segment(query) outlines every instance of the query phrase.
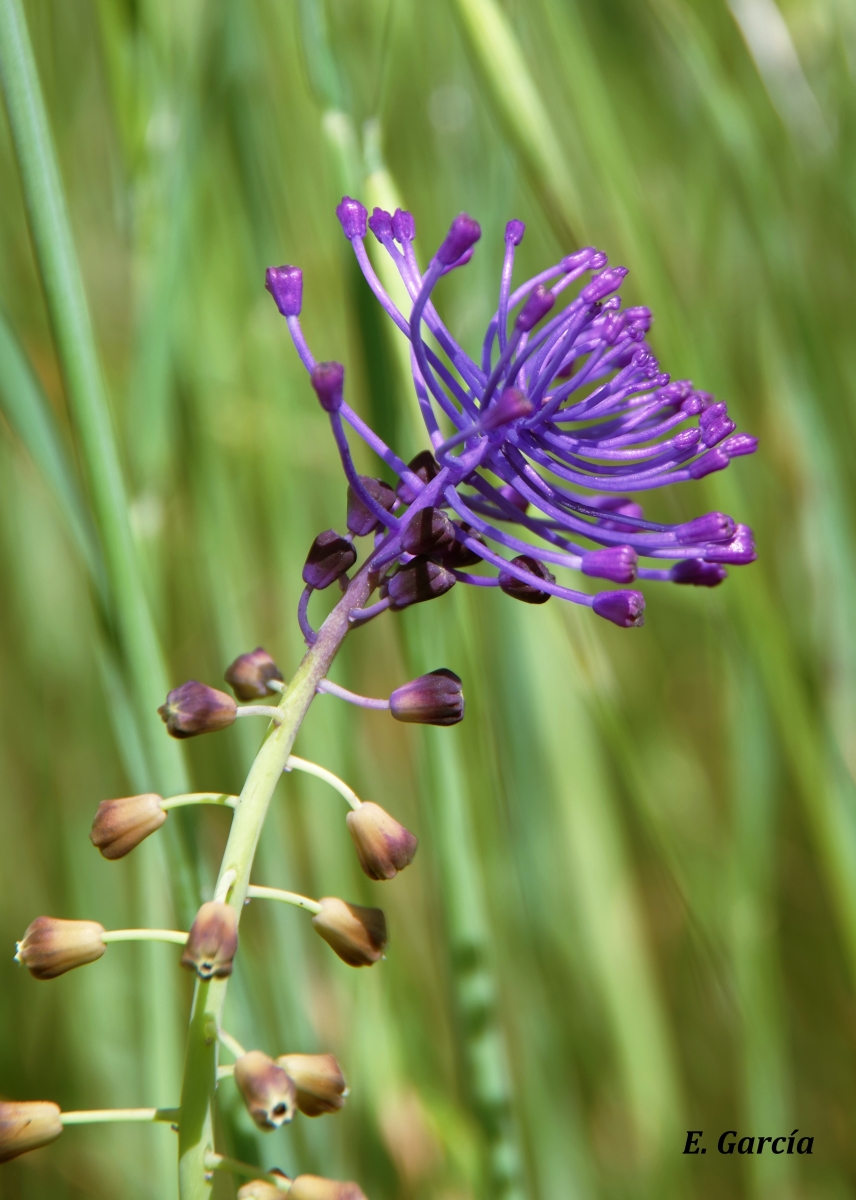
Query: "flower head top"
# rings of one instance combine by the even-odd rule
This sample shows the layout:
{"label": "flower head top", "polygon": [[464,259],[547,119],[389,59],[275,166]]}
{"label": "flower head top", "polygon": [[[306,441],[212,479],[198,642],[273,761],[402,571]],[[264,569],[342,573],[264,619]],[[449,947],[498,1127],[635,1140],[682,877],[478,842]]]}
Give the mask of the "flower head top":
{"label": "flower head top", "polygon": [[[754,452],[757,439],[737,432],[724,403],[663,372],[645,339],[653,319],[647,307],[622,308],[619,293],[627,268],[608,266],[606,255],[590,246],[577,251],[511,290],[515,251],[525,234],[522,221],[508,222],[497,309],[488,325],[479,363],[467,355],[444,324],[430,298],[441,277],[467,263],[482,232],[467,214],[459,215],[423,273],[414,254],[415,223],[410,213],[375,209],[371,217],[358,201],[345,197],[336,212],[370,289],[410,344],[414,389],[432,446],[406,465],[344,401],[342,368],[337,364],[316,364],[300,329],[296,268],[270,269],[267,280],[324,409],[328,412],[349,482],[349,502],[361,506],[361,532],[376,532],[375,566],[395,571],[385,586],[392,608],[440,594],[456,582],[497,587],[521,600],[539,603],[554,595],[594,608],[598,614],[622,626],[641,624],[645,600],[637,591],[613,590],[591,595],[557,583],[550,567],[568,568],[621,585],[642,578],[714,586],[726,577],[725,564],[748,564],[756,558],[751,530],[718,511],[677,526],[649,520],[627,494],[699,478],[726,467],[732,458]],[[380,283],[364,247],[369,229],[396,265],[412,302],[409,317],[400,311]],[[400,479],[395,494],[379,481],[358,476],[351,461],[343,419]],[[461,569],[486,562],[497,573],[474,575]]]}

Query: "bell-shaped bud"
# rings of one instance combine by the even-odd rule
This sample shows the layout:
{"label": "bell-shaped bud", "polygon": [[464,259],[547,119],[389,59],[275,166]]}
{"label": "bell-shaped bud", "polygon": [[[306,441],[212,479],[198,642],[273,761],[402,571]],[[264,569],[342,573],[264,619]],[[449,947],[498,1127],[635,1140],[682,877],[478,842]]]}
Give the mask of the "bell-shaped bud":
{"label": "bell-shaped bud", "polygon": [[40,916],[29,925],[21,941],[17,943],[15,959],[24,964],[35,978],[45,980],[54,978],[72,969],[97,960],[104,954],[106,946],[103,940],[104,928],[98,922],[82,920],[69,920]]}
{"label": "bell-shaped bud", "polygon": [[280,313],[284,316],[299,316],[302,308],[302,294],[303,280],[302,271],[299,267],[287,266],[266,268],[265,286],[272,296]]}
{"label": "bell-shaped bud", "polygon": [[680,584],[709,587],[718,586],[727,576],[727,570],[719,564],[711,563],[695,558],[687,558],[673,565],[669,572],[670,581]]}
{"label": "bell-shaped bud", "polygon": [[331,529],[323,532],[316,537],[311,546],[304,565],[302,574],[303,582],[317,590],[323,590],[332,584],[355,564],[357,557],[357,552],[351,542]]}
{"label": "bell-shaped bud", "polygon": [[455,540],[454,526],[449,518],[438,508],[431,507],[422,509],[415,513],[401,534],[401,546],[406,552],[415,556],[442,552],[446,548]]}
{"label": "bell-shaped bud", "polygon": [[289,1054],[277,1057],[277,1062],[293,1080],[296,1088],[296,1102],[301,1113],[310,1117],[336,1112],[343,1107],[348,1093],[347,1085],[338,1062],[332,1054]]}
{"label": "bell-shaped bud", "polygon": [[265,698],[277,690],[267,686],[271,680],[283,681],[283,676],[271,656],[260,646],[253,651],[239,656],[227,669],[224,675],[225,681],[230,684],[239,700],[244,701]]}
{"label": "bell-shaped bud", "polygon": [[450,670],[443,668],[419,677],[399,687],[390,695],[389,702],[391,715],[401,722],[448,726],[460,722],[464,715],[464,699],[460,677]]}
{"label": "bell-shaped bud", "polygon": [[[475,551],[471,549],[456,537],[455,541],[448,546],[441,554],[442,565],[450,570],[461,569],[484,561]],[[453,526],[461,531],[464,535],[480,544],[485,545],[484,541],[472,528],[469,524],[463,522],[459,523],[455,522]]]}
{"label": "bell-shaped bud", "polygon": [[366,1200],[365,1195],[359,1185],[353,1182],[339,1182],[312,1175],[299,1175],[294,1181],[288,1193],[290,1200]]}
{"label": "bell-shaped bud", "polygon": [[628,545],[610,547],[585,553],[582,557],[582,573],[591,577],[608,579],[617,583],[629,583],[635,581],[637,574],[638,556],[634,548]]}
{"label": "bell-shaped bud", "polygon": [[438,597],[452,588],[456,581],[452,572],[437,564],[426,559],[418,558],[392,576],[387,585],[391,608],[398,611],[412,604],[428,601]]}
{"label": "bell-shaped bud", "polygon": [[532,414],[533,407],[527,396],[517,388],[510,387],[505,389],[495,403],[491,404],[480,422],[483,430],[489,431]]}
{"label": "bell-shaped bud", "polygon": [[[425,485],[439,474],[440,468],[431,451],[425,450],[416,455],[408,464],[410,469]],[[411,505],[416,498],[416,494],[407,482],[400,481],[395,489],[398,500],[407,505]]]}
{"label": "bell-shaped bud", "polygon": [[362,802],[360,809],[349,811],[346,820],[349,832],[356,848],[362,870],[373,880],[389,880],[411,863],[418,845],[418,839],[383,809],[372,801]]}
{"label": "bell-shaped bud", "polygon": [[171,736],[182,739],[222,729],[234,723],[237,712],[236,700],[225,693],[196,681],[191,680],[168,693],[166,703],[159,707],[158,711]]}
{"label": "bell-shaped bud", "polygon": [[[379,527],[380,523],[377,517],[365,504],[349,484],[347,495],[347,529],[356,536],[366,536]],[[395,507],[396,497],[392,488],[382,480],[360,475],[360,481],[363,487],[376,502],[389,512]]]}
{"label": "bell-shaped bud", "polygon": [[397,208],[392,219],[392,230],[394,238],[401,244],[414,240],[416,235],[415,226],[415,221],[412,215],[409,211]]}
{"label": "bell-shaped bud", "polygon": [[322,408],[329,413],[338,412],[343,402],[344,367],[339,362],[331,361],[316,364],[311,371],[310,380],[312,386],[315,391]]}
{"label": "bell-shaped bud", "polygon": [[254,1123],[264,1131],[272,1130],[292,1121],[296,1110],[296,1089],[294,1081],[276,1061],[260,1051],[253,1050],[240,1057],[235,1064],[234,1075],[235,1081]]}
{"label": "bell-shaped bud", "polygon": [[[285,1186],[281,1188],[268,1180],[252,1180],[238,1189],[237,1200],[280,1200],[291,1190]],[[290,1183],[287,1176],[275,1167],[269,1174],[281,1177],[284,1184]]]}
{"label": "bell-shaped bud", "polygon": [[593,609],[596,614],[624,628],[641,627],[644,623],[645,600],[641,593],[629,590],[599,592],[594,598]]}
{"label": "bell-shaped bud", "polygon": [[[505,569],[499,572],[499,585],[503,592],[511,597],[530,604],[544,604],[550,597],[550,593],[540,589],[533,583],[523,580]],[[511,564],[526,571],[531,575],[551,583],[555,583],[555,578],[543,563],[529,555],[520,555],[511,560]]]}
{"label": "bell-shaped bud", "polygon": [[114,860],[123,857],[163,824],[168,814],[161,808],[162,798],[156,794],[144,794],[136,796],[102,801],[97,810],[89,838],[107,860]]}
{"label": "bell-shaped bud", "polygon": [[436,253],[436,258],[443,266],[449,266],[457,262],[481,238],[481,229],[479,224],[464,212],[455,218],[446,237]]}
{"label": "bell-shaped bud", "polygon": [[370,966],[382,957],[387,941],[387,931],[384,913],[379,909],[349,904],[336,897],[325,897],[320,900],[321,911],[312,917],[312,924],[321,937],[327,942],[344,962],[355,967]]}
{"label": "bell-shaped bud", "polygon": [[200,978],[206,980],[215,977],[226,977],[232,974],[233,961],[238,945],[236,913],[229,905],[218,901],[210,901],[201,905],[192,924],[181,959],[181,965],[196,971]]}
{"label": "bell-shaped bud", "polygon": [[529,331],[551,310],[555,303],[555,295],[539,283],[530,293],[515,321],[515,328],[521,332]]}
{"label": "bell-shaped bud", "polygon": [[59,1106],[53,1102],[41,1101],[18,1102],[14,1101],[0,1101],[0,1163],[9,1161],[22,1154],[49,1144],[57,1139],[63,1131]]}
{"label": "bell-shaped bud", "polygon": [[367,218],[367,210],[360,202],[345,195],[335,211],[346,237],[349,241],[355,238],[362,238],[366,236]]}
{"label": "bell-shaped bud", "polygon": [[505,239],[506,243],[511,243],[518,247],[522,242],[525,230],[525,224],[521,221],[517,219],[513,219],[507,223],[505,233]]}

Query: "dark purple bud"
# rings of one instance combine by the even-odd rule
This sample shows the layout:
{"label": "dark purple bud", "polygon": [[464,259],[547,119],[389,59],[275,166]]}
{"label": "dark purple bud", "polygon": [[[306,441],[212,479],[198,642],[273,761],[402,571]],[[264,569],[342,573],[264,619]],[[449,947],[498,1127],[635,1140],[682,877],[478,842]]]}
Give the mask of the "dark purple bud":
{"label": "dark purple bud", "polygon": [[260,646],[253,651],[239,656],[227,669],[224,675],[225,681],[229,683],[239,700],[246,701],[264,698],[274,693],[276,689],[267,687],[271,680],[282,681],[283,677],[271,656]]}
{"label": "dark purple bud", "polygon": [[640,592],[628,590],[599,592],[595,597],[593,607],[595,613],[621,627],[641,627],[644,623],[645,599]]}
{"label": "dark purple bud", "polygon": [[[442,552],[441,558],[443,565],[450,569],[461,569],[484,561],[480,556],[456,538],[455,542]],[[482,545],[485,544],[482,538],[466,523],[455,524],[455,528],[460,529],[464,535]]]}
{"label": "dark purple bud", "polygon": [[580,295],[584,302],[591,304],[603,299],[619,288],[628,272],[627,268],[619,266],[606,270],[594,277],[588,285],[581,291]]}
{"label": "dark purple bud", "polygon": [[[504,593],[520,601],[531,604],[544,604],[550,597],[550,593],[539,589],[535,584],[523,580],[505,570],[501,570],[499,576],[499,585]],[[511,560],[512,564],[538,579],[554,584],[555,578],[543,563],[529,555],[520,555]]]}
{"label": "dark purple bud", "polygon": [[728,466],[729,460],[727,454],[723,453],[722,449],[718,447],[710,450],[688,466],[688,470],[691,478],[700,479],[713,472],[724,469]]}
{"label": "dark purple bud", "polygon": [[375,802],[367,801],[361,804],[358,810],[349,812],[346,819],[348,829],[355,846],[362,869],[372,880],[389,880],[410,864],[416,852],[418,844],[418,839]]}
{"label": "dark purple bud", "polygon": [[679,432],[675,437],[673,441],[675,450],[679,452],[685,451],[697,445],[701,436],[699,429],[693,427]]}
{"label": "dark purple bud", "polygon": [[296,1111],[296,1085],[281,1065],[261,1051],[253,1050],[240,1057],[235,1064],[234,1077],[249,1113],[257,1127],[265,1131],[276,1129],[292,1121]]}
{"label": "dark purple bud", "polygon": [[506,243],[511,243],[518,247],[522,242],[525,230],[525,225],[521,220],[513,219],[507,223],[505,233],[505,239]]}
{"label": "dark purple bud", "polygon": [[195,917],[180,961],[182,966],[195,970],[199,978],[206,980],[216,977],[226,977],[232,974],[233,961],[238,945],[236,912],[227,904],[217,901],[211,901],[202,904]]}
{"label": "dark purple bud", "polygon": [[730,563],[736,565],[743,565],[753,562],[757,557],[752,529],[746,525],[738,524],[733,538],[727,545],[707,547],[704,552],[706,561],[717,563]]}
{"label": "dark purple bud", "polygon": [[161,808],[162,798],[156,794],[143,794],[135,796],[102,801],[97,810],[90,834],[90,839],[105,859],[115,860],[125,856],[166,821],[167,813]]}
{"label": "dark purple bud", "polygon": [[726,416],[709,423],[705,428],[703,434],[703,440],[707,446],[714,446],[733,433],[736,428],[735,422]]}
{"label": "dark purple bud", "polygon": [[725,513],[716,511],[701,516],[676,527],[674,531],[677,539],[681,544],[730,541],[736,530],[736,525],[733,519]]}
{"label": "dark purple bud", "polygon": [[388,582],[388,592],[391,608],[399,610],[413,604],[427,601],[438,597],[451,589],[456,582],[455,577],[449,570],[427,559],[417,559],[397,572]]}
{"label": "dark purple bud", "polygon": [[504,390],[496,401],[490,405],[480,422],[483,430],[489,431],[532,414],[533,407],[528,397],[517,388],[509,387]]}
{"label": "dark purple bud", "polygon": [[757,437],[743,433],[739,433],[727,439],[720,448],[730,458],[751,454],[757,450],[758,441]]}
{"label": "dark purple bud", "polygon": [[626,545],[606,548],[586,553],[582,558],[582,573],[591,577],[608,579],[617,583],[632,583],[637,577],[638,556],[633,547]]}
{"label": "dark purple bud", "polygon": [[719,564],[709,563],[699,559],[692,558],[682,560],[674,565],[669,572],[670,579],[674,582],[680,584],[708,587],[714,587],[721,583],[727,576],[727,570]]}
{"label": "dark purple bud", "polygon": [[401,244],[415,240],[416,235],[415,230],[415,222],[412,214],[408,211],[397,208],[392,219],[392,229],[395,239]]}
{"label": "dark purple bud", "polygon": [[508,502],[516,507],[524,514],[529,508],[529,503],[512,485],[508,484],[503,486],[499,489],[500,495]]}
{"label": "dark purple bud", "polygon": [[158,708],[158,712],[167,726],[168,733],[175,738],[185,738],[219,730],[233,724],[236,718],[237,706],[234,700],[225,693],[196,681],[191,680],[168,693],[166,703]]}
{"label": "dark purple bud", "polygon": [[368,226],[379,242],[383,243],[384,239],[392,239],[392,217],[390,213],[379,207],[375,207],[371,216],[368,220]]}
{"label": "dark purple bud", "polygon": [[451,670],[439,669],[403,685],[391,694],[389,700],[391,716],[402,722],[447,726],[460,722],[464,715],[464,698],[460,678]]}
{"label": "dark purple bud", "polygon": [[430,507],[419,510],[411,519],[401,535],[402,548],[409,554],[417,556],[438,553],[450,546],[455,539],[454,527],[450,519],[439,509]]}
{"label": "dark purple bud", "polygon": [[[347,528],[356,536],[366,536],[379,527],[380,523],[349,484],[347,495]],[[370,477],[360,476],[360,482],[373,499],[389,512],[395,507],[396,497],[392,488],[382,480]]]}
{"label": "dark purple bud", "polygon": [[387,941],[387,927],[384,913],[380,909],[348,904],[337,897],[323,897],[319,902],[322,910],[311,918],[313,927],[343,961],[354,967],[369,966],[382,958]]}
{"label": "dark purple bud", "polygon": [[298,267],[286,265],[284,266],[267,268],[265,278],[265,287],[271,294],[281,314],[287,317],[300,315],[302,306],[302,291],[303,281],[302,270]]}
{"label": "dark purple bud", "polygon": [[352,543],[332,530],[327,530],[318,535],[312,543],[303,568],[302,576],[304,583],[318,590],[323,590],[332,584],[354,565],[358,556]]}
{"label": "dark purple bud", "polygon": [[435,256],[438,261],[446,267],[456,263],[481,237],[480,225],[465,212],[455,218],[445,239],[439,248]]}
{"label": "dark purple bud", "polygon": [[540,283],[529,295],[515,322],[515,327],[518,331],[525,332],[530,330],[551,310],[555,303],[555,296]]}
{"label": "dark purple bud", "polygon": [[[408,464],[410,470],[420,478],[425,485],[439,474],[440,468],[431,451],[425,450],[416,455]],[[403,503],[409,506],[417,496],[407,483],[400,481],[396,488],[396,494]]]}
{"label": "dark purple bud", "polygon": [[339,410],[343,401],[344,368],[342,364],[334,361],[315,364],[311,372],[310,381],[322,407],[327,413],[333,413]]}
{"label": "dark purple bud", "polygon": [[346,237],[349,241],[355,238],[362,238],[366,236],[367,216],[367,210],[359,201],[345,196],[335,210]]}

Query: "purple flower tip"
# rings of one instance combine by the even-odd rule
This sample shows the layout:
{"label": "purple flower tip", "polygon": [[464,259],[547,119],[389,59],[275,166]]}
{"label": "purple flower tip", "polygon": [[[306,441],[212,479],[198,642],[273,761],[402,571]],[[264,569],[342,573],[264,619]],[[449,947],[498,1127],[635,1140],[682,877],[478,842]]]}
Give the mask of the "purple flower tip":
{"label": "purple flower tip", "polygon": [[[585,247],[563,258],[561,265],[563,272],[568,273],[583,268],[592,268],[604,266],[607,260],[606,256],[599,252],[593,247]],[[595,262],[599,258],[603,261]]]}
{"label": "purple flower tip", "polygon": [[466,213],[462,213],[454,219],[447,235],[436,254],[436,259],[446,267],[456,263],[481,237],[481,229],[479,224]]}
{"label": "purple flower tip", "polygon": [[265,287],[271,294],[281,314],[287,317],[300,315],[302,304],[302,291],[303,281],[302,270],[298,267],[286,265],[284,266],[267,268],[265,276]]}
{"label": "purple flower tip", "polygon": [[707,587],[714,587],[721,583],[728,576],[725,568],[719,564],[709,563],[700,559],[688,558],[677,563],[670,569],[669,576],[672,581],[679,584]]}
{"label": "purple flower tip", "polygon": [[701,436],[700,431],[696,428],[689,428],[678,433],[672,441],[677,452],[684,451],[689,449],[696,445],[699,441]]}
{"label": "purple flower tip", "polygon": [[511,387],[505,389],[497,400],[488,409],[481,421],[482,429],[486,431],[494,429],[531,414],[533,410],[532,404],[526,395],[518,389]]}
{"label": "purple flower tip", "polygon": [[632,583],[637,577],[638,556],[636,551],[628,545],[607,548],[585,553],[582,558],[582,573],[591,577],[602,578],[623,584]]}
{"label": "purple flower tip", "polygon": [[644,623],[645,599],[640,592],[628,590],[599,592],[594,598],[593,608],[596,614],[624,628],[641,627]]}
{"label": "purple flower tip", "polygon": [[507,243],[511,243],[518,247],[522,242],[525,230],[525,225],[521,220],[513,219],[507,223],[505,233],[505,239]]}
{"label": "purple flower tip", "polygon": [[758,442],[757,437],[744,433],[740,433],[728,438],[719,448],[730,458],[751,454],[757,450]]}
{"label": "purple flower tip", "polygon": [[383,243],[385,239],[390,239],[392,236],[392,217],[390,213],[379,207],[375,207],[371,216],[368,220],[368,227],[379,242]]}
{"label": "purple flower tip", "polygon": [[531,330],[553,307],[555,303],[555,296],[540,283],[530,294],[523,307],[516,318],[515,326],[518,331],[525,332]]}
{"label": "purple flower tip", "polygon": [[580,294],[583,301],[590,304],[602,300],[620,287],[624,278],[629,273],[627,268],[620,266],[605,270],[597,276],[582,290]]}
{"label": "purple flower tip", "polygon": [[752,530],[748,525],[738,524],[735,530],[734,537],[725,545],[707,547],[704,552],[706,560],[713,563],[730,563],[736,565],[745,565],[755,561],[757,555],[754,542],[754,535]]}
{"label": "purple flower tip", "polygon": [[326,412],[331,413],[337,412],[343,403],[343,391],[344,367],[338,362],[317,363],[311,373],[310,380],[322,407]]}
{"label": "purple flower tip", "polygon": [[394,237],[401,244],[415,240],[416,235],[414,218],[409,211],[398,208],[392,218],[392,228]]}
{"label": "purple flower tip", "polygon": [[724,469],[728,466],[729,457],[718,447],[708,451],[695,461],[689,465],[688,470],[691,478],[698,479],[716,471]]}
{"label": "purple flower tip", "polygon": [[335,210],[346,237],[350,241],[356,238],[362,238],[366,236],[367,220],[367,210],[360,202],[352,198],[345,196]]}
{"label": "purple flower tip", "polygon": [[721,512],[712,512],[696,518],[675,528],[676,537],[681,544],[691,544],[707,542],[729,542],[736,533],[736,524],[730,516]]}

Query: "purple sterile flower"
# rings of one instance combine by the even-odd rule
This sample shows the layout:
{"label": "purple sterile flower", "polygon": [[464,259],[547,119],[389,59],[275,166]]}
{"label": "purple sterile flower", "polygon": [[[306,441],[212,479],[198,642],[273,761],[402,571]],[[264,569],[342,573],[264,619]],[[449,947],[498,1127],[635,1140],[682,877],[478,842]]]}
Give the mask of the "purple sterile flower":
{"label": "purple sterile flower", "polygon": [[302,306],[302,288],[303,284],[302,271],[299,267],[287,266],[267,268],[265,286],[272,296],[281,314],[287,317],[300,315]]}
{"label": "purple sterile flower", "polygon": [[310,379],[314,390],[323,409],[328,413],[337,412],[343,403],[344,367],[338,362],[317,363],[311,372]]}
{"label": "purple sterile flower", "polygon": [[[348,527],[352,533],[376,535],[371,558],[383,599],[365,615],[434,598],[457,582],[495,588],[532,604],[555,596],[591,607],[599,616],[623,627],[640,626],[645,602],[639,591],[617,590],[593,594],[567,586],[560,569],[625,585],[637,579],[714,586],[726,578],[725,566],[753,562],[755,550],[751,529],[716,511],[678,525],[648,519],[630,494],[706,477],[758,448],[755,437],[738,432],[724,402],[662,371],[647,339],[654,319],[647,306],[622,307],[620,291],[628,269],[609,266],[605,253],[585,246],[513,288],[514,255],[525,231],[521,221],[508,222],[497,304],[476,359],[465,352],[434,307],[434,290],[445,275],[467,264],[482,231],[469,214],[460,214],[423,271],[414,252],[415,227],[411,213],[376,208],[369,219],[365,206],[346,196],[336,212],[370,289],[410,346],[414,389],[430,445],[407,464],[350,408],[339,388],[318,389],[319,370],[303,336],[298,316],[283,307],[296,348],[321,397],[331,394],[330,421],[349,484]],[[409,295],[409,311],[401,311],[381,284],[363,243],[369,229],[392,260]],[[358,434],[397,478],[393,487],[355,472],[344,426]]]}

